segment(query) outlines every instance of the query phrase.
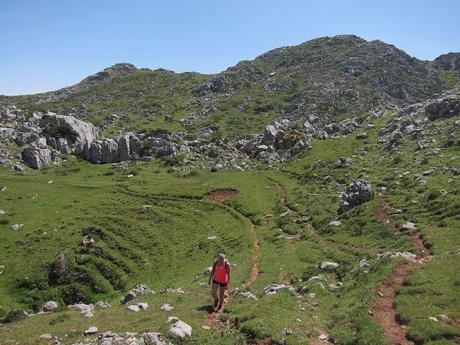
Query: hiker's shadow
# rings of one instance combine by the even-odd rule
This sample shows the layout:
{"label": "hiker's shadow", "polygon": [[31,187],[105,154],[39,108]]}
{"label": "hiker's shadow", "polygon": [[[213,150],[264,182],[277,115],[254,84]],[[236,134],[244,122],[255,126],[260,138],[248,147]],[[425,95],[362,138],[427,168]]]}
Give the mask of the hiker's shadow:
{"label": "hiker's shadow", "polygon": [[212,306],[208,304],[207,305],[203,305],[197,308],[198,311],[205,311],[209,314],[213,313],[214,311]]}

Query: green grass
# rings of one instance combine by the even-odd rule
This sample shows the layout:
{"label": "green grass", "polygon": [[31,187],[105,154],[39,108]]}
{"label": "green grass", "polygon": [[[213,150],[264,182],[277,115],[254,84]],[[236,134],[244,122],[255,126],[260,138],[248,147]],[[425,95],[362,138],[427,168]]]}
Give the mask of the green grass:
{"label": "green grass", "polygon": [[[21,309],[32,310],[49,298],[68,303],[76,296],[84,296],[90,303],[102,299],[114,303],[111,309],[96,311],[96,316],[89,320],[64,308],[56,314],[43,315],[0,326],[0,339],[14,339],[22,343],[38,343],[39,334],[67,335],[65,342],[76,341],[87,327],[95,325],[102,331],[159,331],[167,334],[166,316],[175,315],[193,326],[193,337],[184,344],[243,344],[250,338],[270,338],[274,341],[285,339],[287,344],[302,344],[326,331],[337,344],[384,344],[382,329],[368,313],[368,305],[381,281],[390,274],[397,261],[377,261],[376,254],[385,251],[412,251],[408,236],[390,231],[376,217],[378,197],[339,216],[340,191],[358,176],[370,180],[375,190],[384,185],[393,216],[399,224],[408,219],[415,222],[435,255],[434,259],[410,276],[400,290],[395,304],[398,316],[408,327],[410,336],[418,344],[453,344],[459,341],[459,281],[457,276],[459,239],[459,187],[446,165],[458,167],[458,148],[450,146],[443,149],[442,155],[429,156],[429,166],[436,168],[423,187],[417,184],[413,176],[427,170],[427,166],[412,165],[413,156],[420,154],[411,140],[402,140],[398,158],[383,151],[377,140],[377,129],[390,118],[390,114],[374,122],[375,127],[365,129],[370,137],[364,141],[356,139],[356,135],[314,142],[313,149],[272,170],[261,169],[244,172],[226,170],[215,172],[200,170],[192,174],[175,174],[158,162],[93,165],[75,158],[70,159],[60,167],[28,172],[25,176],[4,170],[0,171],[0,185],[8,187],[0,196],[0,209],[7,211],[0,224],[0,264],[6,266],[0,277],[0,313]],[[259,298],[256,302],[235,295],[221,317],[236,326],[222,333],[204,329],[209,289],[202,271],[208,266],[219,249],[225,249],[233,266],[232,287],[241,287],[248,277],[252,264],[253,242],[252,221],[260,241],[260,273],[256,282],[248,289]],[[159,293],[140,298],[150,304],[150,309],[140,313],[128,313],[118,303],[119,297],[137,283],[147,283],[157,292],[168,287],[182,287],[186,294]],[[59,250],[63,250],[70,264],[69,272],[56,283],[49,278],[50,266]],[[289,283],[297,289],[307,285],[308,292],[302,299],[286,291],[273,295],[265,295],[262,288],[271,283]],[[221,205],[213,204],[204,197],[208,191],[222,188],[235,188],[241,193]],[[333,163],[341,156],[353,157],[353,166],[345,169],[334,168]],[[330,260],[341,264],[334,272],[324,272],[319,268],[320,262]],[[88,250],[82,250],[80,240],[90,232],[97,243]],[[447,314],[454,324],[435,323],[428,317]],[[171,313],[162,312],[158,308],[165,301],[176,307]],[[354,269],[364,257],[372,264],[368,269]],[[326,281],[321,285],[314,281],[305,282],[314,275],[322,275]],[[327,285],[343,281],[343,288],[333,293]],[[15,233],[8,227],[16,222],[25,226]],[[338,219],[343,223],[337,227],[328,226],[329,222]],[[287,336],[282,334],[283,328],[291,328],[294,334]],[[434,130],[432,135],[441,142],[441,131]],[[450,127],[452,120],[444,120],[438,126]],[[283,194],[287,197],[285,207],[279,203]],[[310,217],[308,222],[298,223],[300,217]],[[216,241],[207,240],[207,236],[218,236]],[[282,238],[295,234],[293,239]],[[407,170],[409,174],[399,178]]]}

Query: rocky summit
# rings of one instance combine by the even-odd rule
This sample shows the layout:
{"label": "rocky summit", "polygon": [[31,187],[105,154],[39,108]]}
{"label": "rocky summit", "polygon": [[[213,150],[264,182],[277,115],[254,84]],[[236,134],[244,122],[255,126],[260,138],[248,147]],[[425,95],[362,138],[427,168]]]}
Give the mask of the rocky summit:
{"label": "rocky summit", "polygon": [[[460,263],[460,53],[446,53],[431,61],[421,61],[382,41],[367,41],[351,34],[314,39],[296,46],[280,47],[211,75],[139,68],[127,63],[113,65],[69,87],[39,94],[0,98],[0,344],[321,344],[384,344],[451,345],[460,343],[460,296],[458,274]],[[223,249],[232,276],[218,312],[213,311],[208,282],[217,253]]]}

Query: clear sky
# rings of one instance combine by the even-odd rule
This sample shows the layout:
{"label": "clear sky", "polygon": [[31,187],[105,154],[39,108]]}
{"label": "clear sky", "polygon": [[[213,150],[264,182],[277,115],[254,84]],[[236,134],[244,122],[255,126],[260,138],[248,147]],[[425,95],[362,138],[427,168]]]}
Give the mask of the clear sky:
{"label": "clear sky", "polygon": [[243,59],[251,59],[268,50],[286,45],[295,45],[314,38],[339,34],[355,34],[369,40],[378,39],[393,44],[420,59],[431,60],[443,53],[460,51],[460,0],[358,0],[354,1],[262,0],[10,0],[0,0],[0,94],[13,95],[53,90],[76,83],[85,77],[118,62],[130,62],[139,67],[171,69],[177,72],[194,71],[205,73],[219,72]]}

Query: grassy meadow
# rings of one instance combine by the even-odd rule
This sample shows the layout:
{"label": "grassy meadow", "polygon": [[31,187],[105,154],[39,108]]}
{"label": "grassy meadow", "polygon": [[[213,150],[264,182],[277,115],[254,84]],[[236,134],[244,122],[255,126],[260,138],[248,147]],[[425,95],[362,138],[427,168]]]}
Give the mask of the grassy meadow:
{"label": "grassy meadow", "polygon": [[[417,344],[452,345],[460,342],[459,237],[460,213],[459,184],[450,167],[459,168],[458,147],[443,146],[442,154],[427,156],[432,173],[424,175],[427,166],[413,165],[413,158],[426,152],[417,152],[413,141],[402,141],[398,155],[384,152],[377,140],[377,130],[388,120],[388,116],[376,120],[373,127],[365,128],[369,139],[359,140],[354,135],[314,142],[312,149],[279,166],[242,172],[229,170],[212,171],[194,170],[188,173],[176,173],[159,161],[96,165],[71,157],[60,166],[21,175],[4,169],[0,173],[0,208],[6,212],[0,216],[0,265],[4,266],[0,279],[0,317],[13,310],[37,311],[46,300],[56,300],[61,306],[60,311],[0,325],[0,343],[38,344],[40,335],[48,332],[69,344],[83,338],[84,329],[96,325],[100,331],[129,332],[157,331],[168,334],[167,316],[176,316],[193,326],[193,336],[182,344],[246,344],[258,339],[271,339],[271,343],[306,344],[325,332],[337,344],[385,344],[381,328],[369,313],[369,305],[380,282],[391,273],[398,260],[377,260],[377,253],[389,251],[412,251],[409,236],[388,229],[376,216],[381,192],[391,206],[391,213],[399,225],[406,220],[415,222],[435,257],[404,282],[395,303],[398,316],[408,327],[410,336]],[[205,329],[209,299],[209,288],[203,272],[212,262],[219,249],[224,249],[232,265],[231,288],[242,287],[254,262],[254,235],[260,242],[258,279],[247,289],[257,296],[258,301],[231,295],[229,303],[220,317],[226,328],[222,331]],[[337,213],[343,188],[359,176],[372,182],[375,194],[372,200],[341,215]],[[138,283],[147,283],[157,293],[139,298],[151,307],[138,313],[128,312],[118,299]],[[87,319],[64,306],[79,300],[92,304],[102,299],[114,305],[108,309],[96,309],[94,318]],[[220,205],[205,197],[210,190],[234,188],[240,193]],[[285,283],[305,291],[303,297],[284,289],[273,295],[264,294],[263,288],[270,283]],[[68,273],[57,278],[51,273],[61,250],[68,263]],[[353,157],[354,163],[349,169],[334,168],[335,161],[341,156]],[[319,267],[322,261],[334,261],[340,265],[335,271],[324,271]],[[428,319],[444,313],[454,322],[448,324]],[[86,249],[81,239],[88,233],[96,242]],[[170,312],[163,312],[159,307],[166,301],[176,308]],[[424,176],[427,184],[421,185],[414,181],[418,173]],[[454,120],[443,120],[439,126],[450,129]],[[10,230],[11,224],[25,224],[18,231]],[[172,293],[168,288],[183,288],[184,294]],[[343,282],[341,289],[334,290],[328,285]],[[362,259],[368,260],[369,267],[358,266]],[[330,226],[332,220],[341,220],[341,226]],[[284,328],[292,329],[292,335],[283,335]],[[432,134],[441,143],[440,131]]]}

